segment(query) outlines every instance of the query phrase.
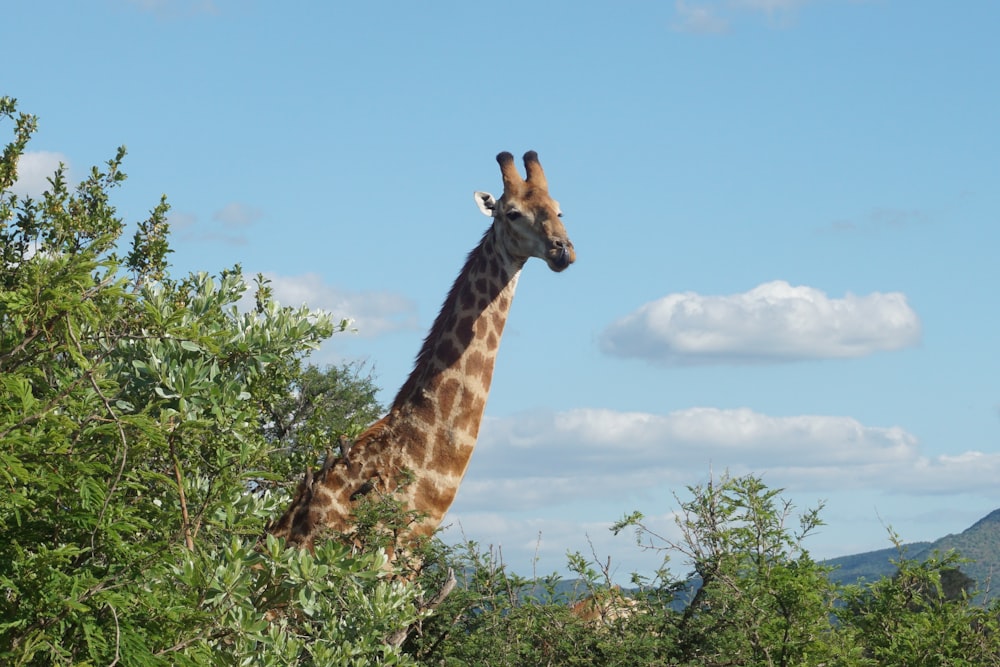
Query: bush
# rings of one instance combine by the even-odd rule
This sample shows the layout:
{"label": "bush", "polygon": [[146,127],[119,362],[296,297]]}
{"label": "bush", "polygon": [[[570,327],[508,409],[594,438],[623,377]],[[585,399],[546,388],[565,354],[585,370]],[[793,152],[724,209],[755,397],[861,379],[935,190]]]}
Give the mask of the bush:
{"label": "bush", "polygon": [[[168,275],[168,205],[163,198],[140,224],[123,259],[117,247],[125,226],[110,203],[112,191],[123,183],[124,148],[71,192],[61,167],[39,200],[13,195],[17,163],[36,125],[33,117],[17,113],[15,100],[1,98],[0,122],[14,122],[13,137],[0,158],[0,379],[0,581],[0,663],[14,665],[109,664],[403,664],[409,660],[383,639],[416,619],[415,587],[394,577],[383,552],[355,553],[331,543],[311,554],[287,549],[272,539],[258,545],[265,525],[283,507],[289,475],[316,454],[323,429],[342,428],[376,410],[369,380],[303,366],[304,355],[346,324],[307,309],[280,308],[258,277],[255,310],[241,313],[236,305],[249,288],[238,265],[215,276],[199,272],[177,280]],[[311,410],[295,412],[288,400],[308,387]],[[277,417],[294,415],[284,433],[273,430]],[[321,402],[338,392],[339,401]]]}

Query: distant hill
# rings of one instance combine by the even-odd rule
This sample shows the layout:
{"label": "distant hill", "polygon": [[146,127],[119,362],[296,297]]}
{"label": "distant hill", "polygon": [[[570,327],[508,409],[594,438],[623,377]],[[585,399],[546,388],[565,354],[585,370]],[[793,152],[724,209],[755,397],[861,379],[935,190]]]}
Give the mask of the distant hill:
{"label": "distant hill", "polygon": [[953,548],[972,562],[962,565],[960,569],[975,580],[980,588],[990,586],[991,579],[996,575],[1000,583],[1000,508],[989,514],[958,535],[948,535],[934,542],[931,546],[931,550],[945,551]]}
{"label": "distant hill", "polygon": [[[830,565],[836,567],[829,576],[834,581],[841,584],[851,584],[863,581],[871,582],[895,573],[896,569],[891,561],[900,559],[900,552],[894,547],[835,558],[824,561],[824,565]],[[923,554],[931,553],[931,542],[916,542],[903,545],[904,556],[911,559],[921,559]]]}
{"label": "distant hill", "polygon": [[[936,552],[943,553],[953,549],[971,562],[960,565],[961,571],[975,580],[980,589],[986,588],[995,572],[1000,572],[1000,509],[996,509],[959,534],[950,534],[932,542],[916,542],[902,545],[905,558],[921,561]],[[839,583],[854,583],[861,579],[869,582],[894,573],[896,568],[889,561],[900,558],[900,553],[894,547],[875,551],[827,560],[825,564],[835,566],[836,570],[831,573],[831,578]]]}
{"label": "distant hill", "polygon": [[[960,570],[975,581],[979,589],[991,588],[990,579],[997,573],[997,588],[1000,588],[1000,509],[996,509],[959,534],[950,534],[932,542],[914,542],[901,545],[902,555],[909,560],[924,560],[936,552],[943,553],[953,549],[970,562],[960,565]],[[872,582],[895,573],[896,568],[891,561],[900,559],[900,551],[894,547],[826,560],[824,564],[836,567],[830,574],[830,579],[839,584],[852,584],[861,581]],[[529,583],[519,591],[521,598],[566,604],[589,594],[586,584],[581,579],[562,579],[553,583],[550,590],[541,582]],[[688,583],[686,590],[672,605],[677,609],[683,609],[699,582],[696,578]],[[627,594],[634,593],[632,589],[622,589]],[[989,597],[995,598],[998,593],[992,592]]]}

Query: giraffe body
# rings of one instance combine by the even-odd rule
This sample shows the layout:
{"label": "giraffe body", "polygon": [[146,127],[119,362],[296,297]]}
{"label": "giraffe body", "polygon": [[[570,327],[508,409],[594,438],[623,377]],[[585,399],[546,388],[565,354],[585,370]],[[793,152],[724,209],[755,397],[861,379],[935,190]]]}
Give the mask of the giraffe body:
{"label": "giraffe body", "polygon": [[560,219],[558,203],[551,199],[537,155],[532,151],[523,156],[528,178],[522,179],[509,152],[497,155],[505,188],[499,200],[479,191],[475,195],[481,210],[494,219],[478,246],[471,251],[418,354],[414,369],[396,396],[387,415],[369,427],[349,445],[341,440],[342,458],[332,464],[329,458],[315,477],[308,471],[287,511],[268,530],[294,544],[310,547],[317,532],[324,528],[346,533],[350,530],[353,506],[361,497],[374,491],[393,492],[404,473],[412,474],[412,482],[395,493],[406,508],[422,512],[426,517],[412,529],[415,535],[428,535],[437,528],[455,497],[475,446],[489,391],[496,356],[521,269],[529,257],[542,257],[553,271],[562,271],[575,260],[575,252]]}
{"label": "giraffe body", "polygon": [[639,602],[622,594],[620,589],[617,585],[608,589],[598,591],[570,605],[570,612],[584,623],[596,627],[610,627],[618,620],[631,618],[640,608]]}

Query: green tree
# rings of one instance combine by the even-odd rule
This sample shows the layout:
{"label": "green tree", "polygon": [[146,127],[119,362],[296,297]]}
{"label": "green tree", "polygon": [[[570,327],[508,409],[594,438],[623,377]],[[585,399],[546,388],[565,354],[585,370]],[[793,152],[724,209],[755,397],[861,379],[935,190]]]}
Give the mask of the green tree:
{"label": "green tree", "polygon": [[[200,272],[176,279],[169,275],[167,202],[163,198],[137,227],[128,252],[118,253],[125,226],[111,203],[112,192],[124,182],[124,149],[71,190],[60,167],[38,200],[13,194],[17,164],[37,123],[9,98],[1,98],[0,125],[13,124],[13,135],[0,160],[0,509],[0,662],[13,665],[108,664],[398,664],[409,660],[384,638],[417,620],[416,587],[393,577],[383,552],[354,553],[342,544],[324,544],[313,553],[288,550],[272,538],[261,542],[264,526],[284,506],[291,467],[287,451],[315,445],[330,432],[366,418],[374,403],[369,380],[359,379],[362,396],[338,398],[347,369],[324,372],[302,364],[306,354],[347,324],[304,308],[282,308],[272,300],[265,282],[258,279],[256,310],[242,313],[236,305],[249,288],[238,265],[214,276]],[[308,414],[287,406],[305,391],[315,399]],[[291,430],[275,432],[276,417],[295,414]]]}
{"label": "green tree", "polygon": [[821,524],[818,507],[799,515],[796,528],[787,526],[794,507],[780,497],[780,490],[768,489],[757,476],[749,475],[735,478],[724,476],[703,486],[688,487],[693,499],[682,503],[677,523],[683,539],[673,540],[656,534],[645,525],[639,512],[625,518],[614,527],[615,532],[634,526],[639,544],[665,553],[665,566],[671,557],[681,557],[692,569],[683,593],[676,582],[664,581],[660,588],[677,602],[683,602],[682,612],[663,615],[663,635],[673,638],[673,644],[666,649],[671,664],[696,665],[802,665],[823,663],[829,651],[830,619],[837,591],[826,576],[828,569],[812,560],[802,541]]}
{"label": "green tree", "polygon": [[[493,553],[481,554],[473,543],[456,553],[455,570],[467,573],[464,587],[452,594],[436,615],[424,622],[424,633],[413,641],[415,654],[434,664],[551,665],[822,665],[834,652],[832,617],[837,589],[826,576],[828,569],[814,562],[801,543],[820,523],[817,509],[802,514],[795,529],[787,525],[794,508],[755,476],[723,479],[689,489],[692,498],[682,503],[678,521],[682,538],[674,541],[653,533],[638,512],[622,520],[613,530],[634,529],[641,545],[664,553],[664,566],[650,577],[634,574],[633,581],[638,587],[616,613],[592,623],[570,614],[569,599],[557,594],[558,577],[532,582],[509,575]],[[580,595],[591,595],[599,602],[623,596],[610,586],[610,563],[591,562],[579,554],[570,554],[569,565],[578,578]],[[667,567],[671,558],[681,558],[693,568],[690,577],[677,581]]]}
{"label": "green tree", "polygon": [[[753,475],[733,478],[726,476],[689,489],[690,499],[680,501],[677,539],[654,534],[638,512],[622,520],[614,529],[634,528],[641,546],[663,552],[664,565],[652,575],[632,575],[637,588],[619,592],[610,587],[610,563],[571,554],[568,565],[577,578],[572,591],[556,575],[530,581],[507,572],[498,549],[484,552],[473,542],[449,549],[439,556],[460,575],[461,584],[431,617],[422,619],[404,648],[424,665],[652,665],[698,667],[788,665],[822,667],[1000,665],[999,606],[984,608],[971,604],[970,581],[956,569],[961,560],[953,553],[917,562],[900,558],[896,576],[842,588],[831,582],[828,568],[814,562],[802,543],[820,525],[819,508],[796,514],[791,504]],[[572,612],[570,603],[582,595],[593,595],[597,601],[628,597],[626,612],[588,623]],[[672,558],[691,567],[689,575],[678,581],[669,570]]]}
{"label": "green tree", "polygon": [[283,360],[274,374],[283,374],[286,380],[276,384],[280,389],[271,400],[263,402],[262,409],[266,420],[263,426],[264,436],[272,447],[271,471],[282,473],[282,478],[300,473],[306,466],[314,465],[325,457],[332,447],[336,447],[340,435],[352,438],[382,415],[383,410],[376,397],[377,389],[372,376],[361,364],[349,363],[321,368],[311,364],[304,366],[299,358]]}
{"label": "green tree", "polygon": [[422,621],[417,632],[412,634],[404,648],[423,664],[452,666],[467,665],[515,666],[528,665],[582,665],[644,664],[637,654],[632,653],[624,663],[615,658],[624,656],[619,638],[596,632],[570,613],[566,597],[555,591],[560,579],[553,575],[539,582],[531,582],[507,571],[499,551],[491,549],[485,552],[475,542],[467,542],[438,554],[459,574],[459,585],[444,601],[433,616]]}
{"label": "green tree", "polygon": [[837,664],[857,666],[894,665],[913,667],[956,667],[1000,664],[1000,628],[997,624],[999,607],[988,609],[970,603],[971,581],[957,570],[961,559],[957,553],[936,554],[922,561],[907,559],[899,540],[894,534],[893,540],[900,552],[896,574],[874,582],[846,587],[843,594],[844,606],[837,611],[841,639],[845,647]]}

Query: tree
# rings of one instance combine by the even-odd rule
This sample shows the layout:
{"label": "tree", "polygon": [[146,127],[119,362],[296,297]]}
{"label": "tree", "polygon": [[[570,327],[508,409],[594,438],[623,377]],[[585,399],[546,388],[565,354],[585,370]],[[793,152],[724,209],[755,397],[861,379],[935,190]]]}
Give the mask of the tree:
{"label": "tree", "polygon": [[455,666],[462,665],[577,665],[648,664],[640,654],[628,651],[621,634],[599,634],[571,612],[565,597],[555,590],[560,578],[553,575],[539,582],[531,582],[507,571],[499,551],[491,549],[484,553],[476,543],[468,542],[439,554],[451,568],[460,573],[460,584],[447,598],[434,615],[421,623],[418,631],[411,635],[405,648],[423,664]]}
{"label": "tree", "polygon": [[871,666],[892,664],[919,667],[991,665],[1000,663],[1000,628],[998,624],[998,606],[986,609],[971,604],[969,592],[972,583],[957,567],[961,560],[957,553],[935,554],[922,561],[909,560],[897,536],[891,535],[901,557],[896,561],[897,573],[874,582],[846,587],[843,593],[844,605],[836,612],[844,645],[851,647],[854,659],[843,664]]}
{"label": "tree", "polygon": [[[353,553],[349,547],[330,542],[312,553],[286,549],[276,539],[261,540],[265,523],[279,513],[290,469],[287,452],[314,448],[330,432],[367,417],[374,403],[370,380],[346,381],[347,368],[324,372],[302,364],[307,353],[345,325],[306,308],[282,308],[272,300],[265,281],[258,279],[255,310],[242,313],[236,305],[249,287],[239,266],[175,279],[169,274],[168,206],[164,197],[139,224],[126,253],[118,245],[125,227],[111,203],[112,191],[123,183],[124,148],[71,191],[60,166],[38,200],[13,194],[17,163],[37,125],[33,116],[17,113],[15,100],[1,98],[0,123],[13,122],[13,137],[0,158],[0,547],[0,663],[16,665],[101,664],[395,664],[409,661],[383,638],[417,619],[416,587],[393,577],[383,552]],[[313,397],[308,414],[287,407],[307,392]],[[277,433],[276,419],[294,414],[293,427]],[[361,396],[332,398],[361,389]]]}
{"label": "tree", "polygon": [[[651,577],[634,574],[635,591],[619,591],[611,587],[610,564],[592,563],[578,553],[569,555],[570,569],[577,575],[581,593],[597,601],[618,600],[617,610],[595,625],[571,613],[567,597],[557,594],[557,576],[533,583],[507,574],[494,553],[480,554],[475,544],[464,545],[452,567],[467,574],[466,583],[443,604],[441,612],[424,623],[424,634],[415,639],[413,650],[423,659],[436,664],[687,665],[822,665],[835,655],[834,627],[830,624],[837,590],[827,577],[827,569],[813,561],[801,543],[820,523],[817,509],[801,514],[796,530],[787,526],[793,507],[753,475],[737,478],[726,477],[689,489],[692,499],[682,502],[678,522],[682,538],[675,541],[653,533],[638,512],[622,520],[613,530],[634,529],[641,545],[664,553],[664,566]],[[693,568],[690,576],[678,581],[667,568],[670,558],[679,556]]]}
{"label": "tree", "polygon": [[683,539],[677,542],[656,534],[645,525],[640,512],[625,518],[612,529],[616,532],[633,526],[639,545],[664,552],[666,565],[671,556],[681,556],[692,569],[685,582],[662,581],[661,591],[684,606],[678,614],[663,614],[662,633],[673,638],[673,644],[666,649],[671,664],[698,665],[802,665],[822,663],[829,651],[830,619],[837,591],[826,575],[829,569],[812,560],[802,541],[821,524],[818,507],[799,515],[797,530],[786,526],[794,508],[790,502],[780,499],[780,490],[768,489],[757,476],[723,477],[704,486],[688,487],[693,499],[683,502],[677,521]]}
{"label": "tree", "polygon": [[306,467],[322,460],[342,435],[352,438],[382,414],[382,408],[376,399],[377,388],[370,373],[366,374],[363,365],[350,363],[320,368],[311,364],[303,366],[300,359],[292,358],[280,361],[274,372],[283,374],[286,380],[278,385],[281,389],[272,399],[261,404],[265,420],[263,427],[264,438],[272,445],[271,470],[282,474],[282,478],[300,473]]}
{"label": "tree", "polygon": [[[651,665],[699,667],[796,665],[805,667],[964,666],[1000,664],[999,606],[985,609],[970,604],[969,580],[955,569],[960,560],[954,552],[919,562],[899,558],[897,576],[841,588],[828,578],[829,568],[813,561],[803,543],[821,523],[818,508],[797,514],[779,490],[767,488],[758,476],[723,477],[690,487],[677,515],[678,539],[653,533],[639,512],[623,518],[612,530],[635,529],[639,545],[663,553],[663,566],[651,575],[632,574],[636,589],[619,591],[610,586],[610,563],[570,553],[569,566],[576,576],[575,593],[555,576],[531,581],[507,573],[497,550],[483,553],[471,542],[446,554],[455,570],[465,574],[463,584],[411,639],[407,649],[426,664],[555,665]],[[582,592],[595,603],[617,602],[617,609],[595,624],[573,614],[569,604]],[[688,575],[678,580],[670,571],[671,558],[691,567]]]}

